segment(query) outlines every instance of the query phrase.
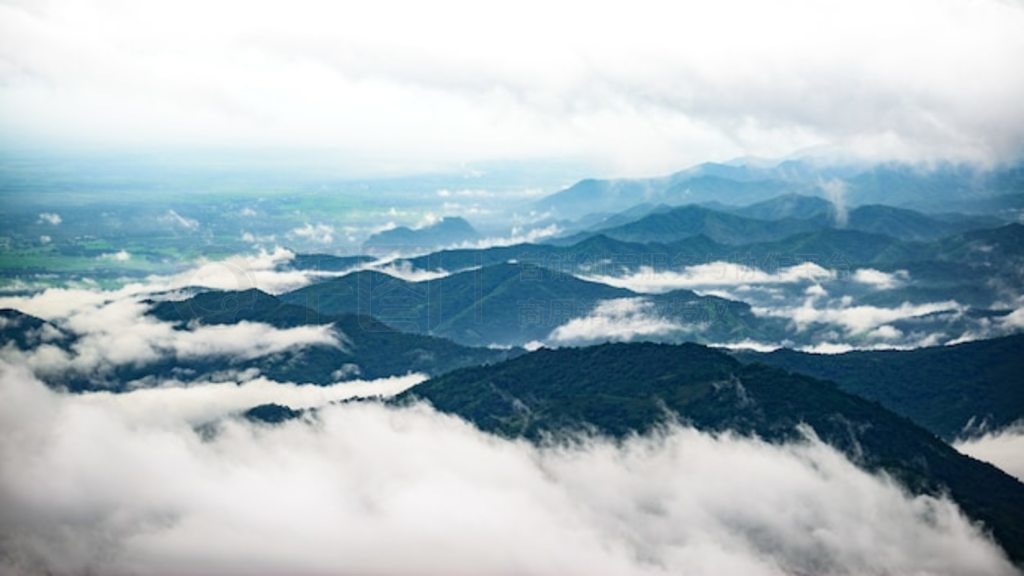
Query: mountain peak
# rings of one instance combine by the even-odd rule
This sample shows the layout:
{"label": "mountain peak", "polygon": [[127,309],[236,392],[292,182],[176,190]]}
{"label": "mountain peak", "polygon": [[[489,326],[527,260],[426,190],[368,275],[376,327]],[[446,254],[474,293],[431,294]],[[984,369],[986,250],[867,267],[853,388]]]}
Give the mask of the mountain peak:
{"label": "mountain peak", "polygon": [[447,216],[427,226],[416,228],[402,226],[380,232],[369,237],[364,244],[364,248],[371,252],[390,252],[409,253],[457,245],[477,241],[482,237],[477,230],[465,219],[457,216]]}

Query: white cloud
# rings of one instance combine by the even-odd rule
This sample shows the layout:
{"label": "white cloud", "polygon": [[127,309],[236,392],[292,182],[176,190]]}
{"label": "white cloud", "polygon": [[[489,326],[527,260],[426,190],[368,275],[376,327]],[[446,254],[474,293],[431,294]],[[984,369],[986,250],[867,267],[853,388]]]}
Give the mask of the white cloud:
{"label": "white cloud", "polygon": [[291,235],[305,240],[322,244],[331,244],[333,241],[334,228],[332,226],[320,223],[314,224],[307,223],[300,227],[296,228],[291,231]]}
{"label": "white cloud", "polygon": [[463,189],[453,190],[445,188],[436,191],[436,195],[441,198],[462,198],[485,199],[489,199],[495,197],[495,193],[489,190],[481,189]]}
{"label": "white cloud", "polygon": [[308,271],[280,270],[281,266],[294,258],[294,253],[276,246],[272,251],[261,250],[254,254],[233,256],[220,260],[200,260],[195,267],[181,273],[169,276],[155,276],[148,278],[146,284],[139,290],[158,291],[193,286],[229,290],[242,290],[253,288],[276,294],[299,288],[310,283],[316,275]]}
{"label": "white cloud", "polygon": [[106,253],[96,257],[101,260],[108,260],[118,262],[128,262],[131,258],[131,254],[125,250],[121,250],[113,253]]}
{"label": "white cloud", "polygon": [[222,260],[199,260],[194,267],[176,274],[163,276],[157,275],[151,276],[140,282],[131,283],[115,290],[101,290],[94,288],[48,288],[26,296],[0,296],[0,308],[13,308],[28,314],[45,319],[63,318],[83,309],[114,301],[194,287],[224,290],[245,290],[253,288],[276,294],[300,288],[319,278],[344,274],[345,272],[329,272],[294,270],[283,270],[282,266],[294,258],[294,253],[277,246],[273,251],[261,250],[255,254],[231,256]]}
{"label": "white cloud", "polygon": [[736,342],[719,344],[714,344],[715,347],[731,350],[748,350],[763,353],[770,353],[783,347],[779,344],[775,344],[760,342],[748,339]]}
{"label": "white cloud", "polygon": [[321,407],[330,403],[356,398],[390,397],[426,380],[422,373],[373,380],[352,380],[329,386],[282,383],[260,377],[218,382],[183,383],[171,381],[163,382],[158,387],[144,388],[122,393],[96,392],[82,394],[75,400],[83,406],[92,406],[115,412],[122,418],[133,425],[147,427],[184,424],[195,426],[211,423],[227,415],[242,412],[256,406],[273,403],[286,406],[296,410]]}
{"label": "white cloud", "polygon": [[10,308],[18,310],[24,313],[46,319],[51,319],[65,317],[84,307],[97,306],[112,299],[122,297],[134,291],[130,288],[117,291],[106,292],[82,289],[48,288],[29,296],[6,296],[0,297],[0,308]]}
{"label": "white cloud", "polygon": [[[863,334],[897,320],[918,317],[939,312],[961,313],[966,309],[955,301],[936,302],[916,305],[906,302],[896,307],[888,308],[866,305],[853,305],[851,299],[842,299],[826,303],[819,308],[817,298],[810,297],[800,307],[753,307],[752,311],[757,315],[790,319],[797,329],[803,330],[813,324],[833,324],[842,327],[851,335]],[[882,336],[894,334],[891,330],[884,330],[876,334]]]}
{"label": "white cloud", "polygon": [[1019,424],[994,432],[990,432],[978,437],[958,441],[953,445],[959,451],[980,460],[988,462],[1000,468],[1009,474],[1024,482],[1024,424]]}
{"label": "white cloud", "polygon": [[48,244],[52,241],[52,237],[48,235],[41,235],[39,238],[40,243],[46,245],[44,244]]}
{"label": "white cloud", "polygon": [[1010,313],[1001,319],[1001,323],[1004,328],[1015,330],[1024,329],[1024,307],[1021,307]]}
{"label": "white cloud", "polygon": [[59,226],[62,222],[62,218],[59,214],[55,213],[44,212],[39,214],[38,223],[46,223],[55,226]]}
{"label": "white cloud", "polygon": [[735,286],[739,287],[769,284],[794,284],[806,282],[817,282],[836,278],[836,273],[813,263],[807,262],[779,269],[775,273],[766,272],[757,268],[723,261],[685,267],[681,272],[671,271],[657,271],[649,267],[642,267],[630,274],[619,276],[604,275],[580,276],[585,279],[646,293],[660,293],[683,288],[694,289]]}
{"label": "white cloud", "polygon": [[909,273],[904,270],[899,270],[892,273],[888,273],[873,269],[857,269],[851,278],[854,282],[867,285],[877,289],[885,290],[895,288],[906,284],[909,280]]}
{"label": "white cloud", "polygon": [[387,231],[392,230],[399,226],[393,221],[388,221],[383,224],[372,227],[368,230],[370,234],[376,234]]}
{"label": "white cloud", "polygon": [[581,343],[597,341],[630,341],[652,337],[663,336],[676,332],[691,331],[698,331],[702,329],[701,325],[686,326],[658,315],[651,302],[642,298],[622,298],[602,301],[586,316],[572,319],[552,331],[548,338],[551,342],[564,343]]}
{"label": "white cloud", "polygon": [[[495,247],[509,246],[526,243],[535,243],[557,235],[563,231],[557,224],[535,227],[513,226],[505,236],[491,236],[471,241],[467,241],[436,248],[439,249],[483,249]],[[429,250],[422,250],[418,252],[397,252],[381,260],[386,260],[401,257],[412,257],[429,253]],[[393,223],[389,222],[381,228],[385,230],[394,228]],[[428,214],[425,218],[429,220],[434,215]]]}
{"label": "white cloud", "polygon": [[313,346],[340,347],[344,338],[329,325],[303,326],[285,329],[278,329],[265,324],[247,322],[225,325],[195,325],[176,330],[173,325],[146,315],[147,306],[131,297],[93,306],[80,306],[61,322],[59,326],[78,336],[68,351],[47,343],[27,353],[10,348],[0,349],[0,356],[21,361],[31,366],[36,373],[45,376],[55,376],[70,371],[91,376],[121,365],[143,366],[168,357],[184,360],[211,357],[220,357],[248,360],[292,349]]}
{"label": "white cloud", "polygon": [[[365,266],[365,269],[377,271],[410,282],[417,282],[433,280],[445,277],[452,274],[444,269],[431,270],[419,269],[413,268],[412,264],[408,261],[385,261],[382,263],[375,263]],[[470,268],[459,272],[476,269],[477,268]]]}
{"label": "white cloud", "polygon": [[813,297],[824,297],[828,295],[828,291],[820,284],[814,284],[805,288],[805,295]]}
{"label": "white cloud", "polygon": [[[887,479],[869,475],[814,439],[782,446],[731,436],[713,436],[677,426],[659,435],[616,443],[594,440],[571,446],[542,448],[485,435],[466,423],[421,406],[399,409],[364,403],[327,406],[311,421],[293,421],[273,428],[229,419],[205,439],[190,425],[197,405],[189,396],[210,397],[209,388],[164,393],[168,415],[150,418],[157,393],[120,398],[55,394],[17,368],[0,363],[0,536],[4,549],[0,565],[5,573],[310,573],[441,574],[491,573],[664,575],[853,573],[858,574],[1015,574],[1007,560],[948,500],[908,495]],[[218,400],[203,417],[239,408],[234,402]]]}
{"label": "white cloud", "polygon": [[799,346],[798,351],[816,354],[823,354],[827,355],[834,354],[843,354],[857,349],[851,345],[843,343],[823,342],[817,344],[800,347]]}
{"label": "white cloud", "polygon": [[845,196],[846,196],[847,185],[842,179],[832,179],[819,182],[819,187],[822,191],[827,199],[832,203],[834,210],[833,217],[835,225],[840,228],[844,228],[848,222],[848,208]]}
{"label": "white cloud", "polygon": [[198,220],[183,216],[173,209],[168,209],[159,219],[160,221],[188,231],[197,231],[200,225]]}
{"label": "white cloud", "polygon": [[904,336],[903,332],[890,325],[882,325],[870,331],[867,335],[870,338],[881,340],[896,340],[901,338]]}
{"label": "white cloud", "polygon": [[525,243],[535,243],[557,235],[563,231],[556,223],[545,226],[533,227],[526,227],[514,226],[506,236],[496,236],[484,238],[477,241],[462,243],[453,248],[471,248],[484,249],[492,247],[508,246]]}
{"label": "white cloud", "polygon": [[315,0],[300,3],[225,1],[213,9],[198,0],[127,9],[112,0],[84,4],[56,0],[45,3],[6,3],[0,11],[0,74],[0,131],[12,141],[83,147],[99,145],[123,148],[182,146],[329,150],[358,169],[377,171],[420,170],[487,159],[583,157],[623,174],[652,174],[705,160],[749,155],[775,157],[809,146],[827,146],[872,159],[993,161],[1019,158],[1024,140],[1024,81],[1017,72],[1023,47],[1024,6],[1002,0],[870,0],[854,3],[795,0],[781,4],[742,0],[692,4],[642,1],[638,4],[549,3],[532,0],[500,13],[458,0],[430,3],[391,1],[351,6]]}
{"label": "white cloud", "polygon": [[[1019,332],[1024,329],[1024,307],[1020,307],[1001,317],[989,318],[978,318],[971,327],[956,338],[951,340],[946,344],[955,344],[977,340],[1000,337]],[[1008,306],[1019,306],[1021,302],[1017,302]],[[1000,307],[998,303],[993,307]]]}
{"label": "white cloud", "polygon": [[247,231],[243,231],[241,235],[241,241],[256,245],[274,245],[277,241],[277,234],[257,235]]}
{"label": "white cloud", "polygon": [[458,202],[449,202],[447,201],[442,203],[441,210],[444,214],[453,216],[477,218],[490,216],[495,214],[494,210],[482,207],[479,203],[465,204]]}
{"label": "white cloud", "polygon": [[412,229],[419,230],[433,226],[442,220],[443,217],[431,211],[427,211],[421,215],[417,222],[413,224]]}

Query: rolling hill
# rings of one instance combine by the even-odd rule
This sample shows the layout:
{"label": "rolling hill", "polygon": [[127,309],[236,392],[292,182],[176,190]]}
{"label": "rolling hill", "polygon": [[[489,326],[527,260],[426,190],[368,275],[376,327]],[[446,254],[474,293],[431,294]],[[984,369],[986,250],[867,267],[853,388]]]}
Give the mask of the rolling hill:
{"label": "rolling hill", "polygon": [[[362,271],[300,289],[280,296],[283,301],[325,314],[357,314],[371,316],[401,331],[440,336],[467,345],[490,345],[517,346],[547,338],[554,329],[575,318],[587,316],[601,303],[611,300],[638,298],[642,296],[629,290],[583,280],[569,274],[521,262],[507,262],[464,271],[430,281],[410,282],[380,272]],[[677,320],[681,325],[706,324],[705,330],[694,337],[716,340],[761,336],[759,331],[775,324],[754,317],[748,305],[719,298],[699,296],[687,290],[678,290],[644,299],[652,305],[651,312]]]}
{"label": "rolling hill", "polygon": [[[314,346],[239,362],[231,367],[241,370],[255,367],[263,374],[275,380],[325,384],[352,377],[375,378],[418,372],[437,374],[459,367],[494,362],[519,353],[515,351],[468,348],[440,338],[400,332],[368,316],[352,314],[328,314],[289,304],[258,290],[253,289],[240,292],[204,292],[183,301],[156,303],[150,311],[154,317],[183,326],[196,322],[209,325],[238,323],[243,321],[265,323],[278,328],[332,324],[344,344],[340,347]],[[164,366],[147,366],[146,373],[181,371],[205,373],[225,368],[223,360],[191,360],[186,362],[173,361]],[[133,377],[132,367],[125,367],[116,376],[118,381],[127,382]]]}
{"label": "rolling hill", "polygon": [[741,352],[734,355],[744,362],[756,362],[834,382],[843,390],[875,401],[949,441],[961,435],[986,428],[998,429],[1016,422],[1024,412],[1024,334],[947,346],[933,347],[902,351],[857,351],[834,355],[809,354],[785,349],[767,353]]}

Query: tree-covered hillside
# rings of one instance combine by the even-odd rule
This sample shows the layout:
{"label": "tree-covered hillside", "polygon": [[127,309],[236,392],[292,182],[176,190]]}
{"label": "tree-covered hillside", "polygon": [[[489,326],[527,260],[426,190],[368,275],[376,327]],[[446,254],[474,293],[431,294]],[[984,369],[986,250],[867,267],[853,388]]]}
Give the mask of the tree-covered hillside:
{"label": "tree-covered hillside", "polygon": [[618,437],[647,431],[675,417],[700,429],[753,434],[774,441],[799,439],[801,425],[809,426],[816,435],[868,469],[885,471],[916,492],[948,493],[975,519],[984,522],[1013,557],[1024,560],[1024,485],[993,466],[966,457],[924,429],[874,403],[839,390],[834,384],[759,364],[744,365],[720,351],[696,345],[611,344],[592,347],[537,351],[496,365],[462,369],[425,382],[404,393],[397,401],[423,398],[442,411],[456,414],[493,433],[539,441],[548,436],[587,430]]}

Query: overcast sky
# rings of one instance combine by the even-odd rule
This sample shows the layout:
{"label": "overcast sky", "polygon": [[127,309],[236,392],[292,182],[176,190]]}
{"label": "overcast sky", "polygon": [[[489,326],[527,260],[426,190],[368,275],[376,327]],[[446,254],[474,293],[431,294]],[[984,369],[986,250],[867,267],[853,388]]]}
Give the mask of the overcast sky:
{"label": "overcast sky", "polygon": [[273,2],[236,1],[0,0],[0,143],[8,151],[31,148],[60,149],[319,150],[394,171],[486,160],[581,159],[620,174],[655,174],[703,161],[746,156],[779,157],[810,148],[876,159],[994,162],[1018,159],[1024,149],[1024,6],[1017,0],[930,0],[643,2],[618,3],[527,1],[510,3],[384,1],[349,3],[308,0]]}

